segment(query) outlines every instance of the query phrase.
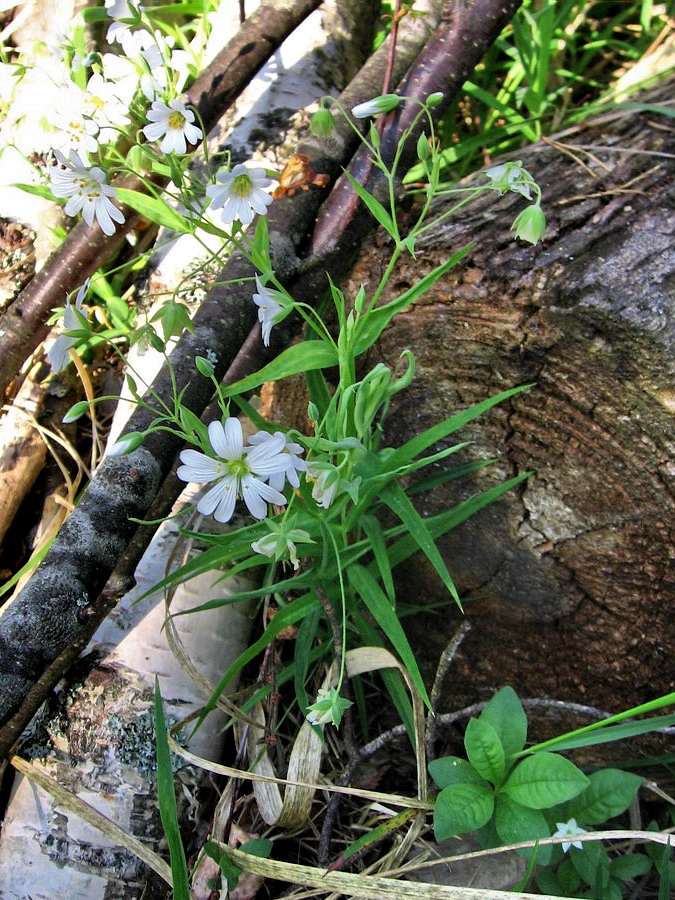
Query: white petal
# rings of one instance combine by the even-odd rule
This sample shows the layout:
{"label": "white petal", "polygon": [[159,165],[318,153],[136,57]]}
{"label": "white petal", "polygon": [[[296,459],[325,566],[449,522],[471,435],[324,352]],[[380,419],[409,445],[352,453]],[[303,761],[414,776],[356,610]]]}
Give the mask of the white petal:
{"label": "white petal", "polygon": [[198,451],[192,449],[188,449],[181,452],[180,457],[182,464],[177,470],[177,476],[186,482],[203,483],[212,481],[223,474],[222,465],[216,460]]}
{"label": "white petal", "polygon": [[228,417],[225,423],[224,430],[225,452],[224,457],[229,460],[241,459],[243,451],[243,435],[241,423],[236,417]]}
{"label": "white petal", "polygon": [[224,429],[222,423],[218,421],[214,421],[209,424],[208,428],[209,440],[214,450],[219,457],[226,459],[227,442],[226,444]]}
{"label": "white petal", "polygon": [[213,515],[218,522],[228,522],[233,516],[237,493],[237,479],[231,476],[227,476],[211,488],[198,503],[197,510],[204,515]]}
{"label": "white petal", "polygon": [[278,505],[285,505],[286,501],[285,496],[270,486],[248,474],[241,479],[241,491],[243,499],[247,507],[253,516],[258,519],[266,518],[267,512],[267,503],[264,501],[272,502]]}

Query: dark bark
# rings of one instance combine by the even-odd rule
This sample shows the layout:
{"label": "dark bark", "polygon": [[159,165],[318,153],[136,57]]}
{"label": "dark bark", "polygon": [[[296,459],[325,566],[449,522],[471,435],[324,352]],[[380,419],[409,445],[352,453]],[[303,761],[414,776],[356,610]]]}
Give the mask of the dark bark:
{"label": "dark bark", "polygon": [[[91,228],[83,221],[78,222],[61,245],[3,315],[0,332],[0,393],[2,397],[24,361],[46,337],[49,329],[46,322],[53,309],[63,304],[64,295],[80,285],[102,265],[124,242],[126,235],[138,221],[139,216],[126,205],[119,204],[125,216],[125,222],[117,227],[114,235],[106,236],[96,222]],[[320,5],[321,0],[272,0],[259,8],[242,26],[236,37],[228,44],[186,94],[186,102],[196,107],[208,133],[254,75],[286,38],[309,13]],[[124,180],[123,186],[135,190],[144,191],[144,184],[139,178]],[[160,187],[167,183],[167,179],[154,178],[154,183]]]}
{"label": "dark bark", "polygon": [[[458,655],[441,709],[457,708],[508,682],[523,694],[586,701],[617,711],[667,692],[675,677],[675,443],[673,436],[675,353],[675,139],[665,117],[623,110],[519,155],[542,187],[548,223],[545,243],[536,248],[516,242],[508,227],[525,202],[513,193],[498,200],[491,194],[419,243],[418,261],[405,263],[395,281],[396,294],[466,243],[477,240],[476,250],[390,327],[376,356],[393,366],[404,346],[414,350],[418,369],[411,388],[398,396],[387,427],[390,442],[396,445],[454,411],[511,386],[533,382],[535,386],[459,435],[476,442],[463,459],[498,457],[498,462],[468,481],[457,481],[420,502],[424,513],[435,512],[521,471],[534,471],[522,487],[440,540],[472,627]],[[447,608],[410,619],[408,627],[429,673],[462,617],[449,600]],[[443,590],[423,560],[416,560],[399,571],[400,599],[442,601]],[[367,284],[384,263],[387,247],[363,254],[351,277]],[[662,100],[672,97],[672,83],[660,91]]]}

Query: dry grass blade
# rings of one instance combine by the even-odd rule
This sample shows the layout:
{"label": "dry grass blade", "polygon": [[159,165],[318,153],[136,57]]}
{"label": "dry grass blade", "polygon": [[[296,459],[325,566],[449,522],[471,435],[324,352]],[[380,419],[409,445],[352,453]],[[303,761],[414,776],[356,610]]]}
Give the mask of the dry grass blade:
{"label": "dry grass blade", "polygon": [[532,900],[574,900],[568,897],[553,897],[549,895],[511,892],[420,883],[377,876],[339,872],[326,873],[323,869],[255,857],[239,850],[224,848],[237,866],[243,870],[269,878],[303,886],[320,888],[327,892],[335,890],[346,896],[367,898],[371,900],[447,900]]}

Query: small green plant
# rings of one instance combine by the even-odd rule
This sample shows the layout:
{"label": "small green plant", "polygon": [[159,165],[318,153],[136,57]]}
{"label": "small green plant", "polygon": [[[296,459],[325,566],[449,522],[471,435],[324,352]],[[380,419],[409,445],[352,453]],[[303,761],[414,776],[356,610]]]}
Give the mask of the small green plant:
{"label": "small green plant", "polygon": [[[559,753],[536,746],[526,749],[528,718],[513,688],[504,686],[487,704],[479,716],[470,720],[464,736],[466,759],[454,756],[439,758],[429,763],[429,772],[439,789],[434,808],[434,830],[437,841],[475,830],[485,848],[529,842],[533,845],[517,850],[538,868],[535,882],[544,893],[608,900],[622,900],[625,883],[649,872],[657,859],[660,874],[669,867],[662,865],[663,851],[658,847],[650,848],[650,854],[631,852],[610,856],[600,841],[582,839],[595,826],[601,826],[625,812],[634,800],[643,780],[640,776],[611,767],[586,774]],[[587,734],[583,746],[602,740],[594,729],[595,737]],[[584,729],[557,740],[559,747],[578,734]],[[560,842],[539,844],[549,838],[559,838]]]}

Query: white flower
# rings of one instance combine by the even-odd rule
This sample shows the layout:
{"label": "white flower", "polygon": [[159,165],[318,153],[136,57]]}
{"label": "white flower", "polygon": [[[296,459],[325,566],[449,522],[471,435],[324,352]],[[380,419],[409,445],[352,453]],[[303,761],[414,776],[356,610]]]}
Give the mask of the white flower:
{"label": "white flower", "polygon": [[222,168],[215,176],[219,184],[206,186],[206,193],[211,199],[211,208],[216,209],[222,208],[221,219],[227,225],[237,220],[246,225],[250,224],[254,214],[266,215],[267,207],[272,201],[272,197],[263,189],[272,184],[263,169],[250,169],[239,163],[229,172]]}
{"label": "white flower", "polygon": [[326,464],[321,465],[309,463],[307,466],[307,480],[315,482],[312,491],[312,497],[320,508],[328,509],[332,503],[338,488],[340,480],[338,471],[334,466]]}
{"label": "white flower", "polygon": [[284,296],[281,292],[269,289],[264,286],[256,275],[255,279],[258,292],[253,294],[252,298],[258,307],[258,317],[262,327],[262,338],[265,346],[269,346],[272,327],[280,321],[281,315],[284,311],[284,306],[278,302],[277,298],[281,298]]}
{"label": "white flower", "polygon": [[51,167],[50,175],[52,193],[57,197],[69,197],[65,207],[66,214],[73,217],[81,210],[86,223],[91,226],[95,218],[105,234],[111,236],[115,231],[113,220],[121,224],[125,221],[123,213],[109,200],[115,195],[115,190],[106,183],[106,174],[98,167],[87,168],[76,152],[71,150],[68,160],[56,150],[55,156],[65,169],[55,166]]}
{"label": "white flower", "polygon": [[125,92],[122,88],[111,81],[106,81],[101,74],[95,73],[89,79],[83,101],[85,113],[93,119],[102,129],[99,139],[102,143],[107,143],[115,137],[114,126],[124,126],[130,124],[130,119],[127,113],[133,93]]}
{"label": "white flower", "polygon": [[[106,0],[105,5],[107,15],[114,19],[133,19],[138,18],[145,8],[141,4],[131,3],[127,0]],[[124,46],[125,41],[131,33],[129,25],[119,22],[113,22],[109,27],[106,35],[107,39],[110,43],[119,42]]]}
{"label": "white flower", "polygon": [[531,200],[531,186],[533,182],[532,176],[522,165],[521,161],[512,161],[491,167],[485,171],[485,176],[492,182],[491,187],[501,195],[508,191],[519,193],[527,199]]}
{"label": "white flower", "polygon": [[273,435],[264,431],[260,431],[249,438],[249,445],[257,446],[273,440],[283,440],[281,452],[286,462],[286,470],[278,471],[268,479],[270,485],[279,491],[283,489],[286,479],[294,488],[298,488],[300,484],[297,471],[306,471],[307,463],[298,455],[304,453],[304,448],[299,444],[288,440],[282,432],[277,431]]}
{"label": "white flower", "polygon": [[163,54],[153,35],[144,29],[133,33],[129,31],[122,41],[125,57],[108,53],[104,54],[102,60],[105,77],[109,80],[117,82],[123,100],[125,96],[133,96],[139,84],[145,97],[151,102],[167,86],[167,76],[164,66]]}
{"label": "white flower", "polygon": [[348,708],[352,705],[351,701],[346,700],[341,697],[335,688],[325,689],[319,687],[318,692],[317,700],[308,707],[307,716],[307,720],[312,724],[316,726],[332,723],[337,727],[340,723],[344,710]]}
{"label": "white flower", "polygon": [[251,448],[244,448],[242,427],[238,419],[229,416],[224,425],[218,421],[211,422],[208,427],[209,440],[217,459],[192,449],[182,451],[180,456],[182,464],[177,471],[177,476],[187,482],[206,483],[215,482],[214,486],[199,501],[197,508],[202,515],[213,515],[218,522],[228,522],[232,518],[237,498],[241,496],[253,517],[261,519],[267,516],[267,503],[283,506],[286,502],[285,496],[265,482],[278,471],[286,471],[286,458],[282,453],[284,442],[276,438]]}
{"label": "white flower", "polygon": [[[69,351],[77,342],[77,338],[61,334],[53,343],[47,355],[53,372],[57,373],[65,369],[69,361]],[[87,294],[91,278],[87,278],[83,284],[78,290],[75,301],[75,310],[73,308],[67,295],[61,330],[65,332],[79,329],[81,325],[74,311],[81,311],[83,301]]]}
{"label": "white flower", "polygon": [[[557,831],[551,836],[558,837],[571,836],[585,834],[586,830],[578,826],[575,818],[571,818],[568,822],[556,823]],[[571,846],[582,850],[582,841],[569,841],[571,842],[562,841],[562,851],[567,854]]]}
{"label": "white flower", "polygon": [[161,101],[155,101],[147,115],[150,123],[143,128],[144,135],[151,142],[164,136],[159,149],[164,153],[176,152],[184,155],[187,151],[186,140],[192,144],[196,144],[202,137],[202,130],[194,125],[195,114],[178,100],[174,100],[169,107]]}
{"label": "white flower", "polygon": [[85,114],[82,92],[74,88],[64,87],[59,94],[54,108],[48,112],[48,121],[59,131],[56,140],[58,149],[68,151],[72,149],[79,154],[95,153],[98,148],[98,142],[99,126],[93,119]]}
{"label": "white flower", "polygon": [[394,94],[385,94],[359,104],[352,108],[351,113],[356,118],[366,118],[379,115],[390,111],[398,106],[401,98]]}
{"label": "white flower", "polygon": [[268,520],[266,524],[271,529],[271,533],[265,535],[257,541],[252,542],[251,547],[254,552],[269,557],[273,557],[278,560],[288,557],[297,571],[299,563],[295,541],[315,543],[308,532],[302,529],[293,529],[287,530],[287,525],[283,522],[279,524]]}

